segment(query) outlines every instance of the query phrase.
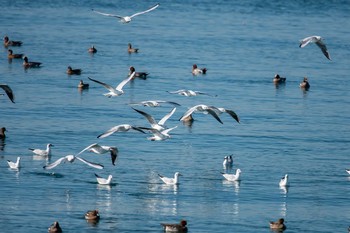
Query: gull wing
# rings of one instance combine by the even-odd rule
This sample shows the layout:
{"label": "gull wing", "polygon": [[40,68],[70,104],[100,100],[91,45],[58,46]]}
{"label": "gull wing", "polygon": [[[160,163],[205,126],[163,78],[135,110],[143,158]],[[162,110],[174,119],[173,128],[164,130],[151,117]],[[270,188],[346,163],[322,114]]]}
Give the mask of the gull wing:
{"label": "gull wing", "polygon": [[88,146],[79,152],[77,155],[79,155],[86,151],[87,150],[89,150],[96,147],[100,147],[97,143],[93,143],[95,144],[92,144]]}
{"label": "gull wing", "polygon": [[93,9],[91,10],[94,12],[105,16],[114,17],[121,19],[124,18],[122,16],[111,14],[105,13],[98,11],[97,11]]}
{"label": "gull wing", "polygon": [[95,168],[99,169],[103,169],[104,167],[103,165],[91,162],[88,161],[84,159],[77,156],[75,158],[88,165]]}
{"label": "gull wing", "polygon": [[11,101],[11,102],[16,103],[14,102],[14,98],[15,98],[12,90],[8,85],[4,84],[0,84],[0,86],[6,93],[8,97]]}
{"label": "gull wing", "polygon": [[188,117],[190,115],[195,111],[197,111],[197,109],[198,105],[197,105],[195,106],[194,106],[187,110],[179,120],[181,121]]}
{"label": "gull wing", "polygon": [[239,117],[238,116],[234,111],[230,110],[225,110],[227,113],[239,123],[240,123]]}
{"label": "gull wing", "polygon": [[223,124],[223,123],[216,113],[215,112],[215,111],[211,109],[207,109],[206,111],[210,114],[218,121],[222,124]]}
{"label": "gull wing", "polygon": [[63,162],[66,162],[67,158],[68,157],[63,157],[50,164],[44,166],[43,168],[46,170],[52,169],[54,168]]}
{"label": "gull wing", "polygon": [[307,37],[301,40],[300,43],[299,47],[303,48],[304,47],[309,44],[309,43],[313,41],[314,37],[315,36],[309,36],[311,37]]}
{"label": "gull wing", "polygon": [[105,132],[101,134],[98,136],[96,137],[99,138],[104,138],[109,136],[117,131],[118,131],[118,130],[120,126],[118,125],[119,126],[115,126],[111,128]]}
{"label": "gull wing", "polygon": [[107,84],[97,80],[93,79],[89,77],[87,78],[90,79],[92,81],[100,84],[110,91],[113,92],[115,92],[114,88],[111,86]]}
{"label": "gull wing", "polygon": [[118,149],[116,148],[112,148],[111,147],[110,152],[112,163],[115,167],[115,162],[117,158],[118,154]]}
{"label": "gull wing", "polygon": [[167,91],[168,93],[173,94],[179,94],[183,92],[186,92],[186,90],[182,89],[175,91]]}
{"label": "gull wing", "polygon": [[160,4],[158,2],[157,4],[153,6],[147,10],[140,12],[134,14],[130,16],[130,18],[143,14],[144,14],[153,10],[157,8],[157,6],[158,8]]}
{"label": "gull wing", "polygon": [[131,128],[142,133],[147,134],[139,127],[131,126]]}
{"label": "gull wing", "polygon": [[176,110],[176,107],[174,107],[171,111],[162,118],[158,123],[160,125],[164,125],[167,120],[171,117]]}
{"label": "gull wing", "polygon": [[121,91],[122,89],[126,84],[127,83],[132,79],[134,78],[136,72],[133,72],[129,77],[125,79],[119,84],[118,85],[116,88],[116,90]]}
{"label": "gull wing", "polygon": [[176,125],[175,127],[169,128],[159,132],[164,135],[168,135],[169,132],[174,129],[178,127]]}
{"label": "gull wing", "polygon": [[318,41],[316,41],[316,45],[320,48],[323,53],[327,58],[327,59],[331,60],[330,55],[325,44],[320,40]]}
{"label": "gull wing", "polygon": [[138,110],[134,108],[131,109],[133,109],[142,115],[148,120],[151,125],[156,124],[157,124],[156,120],[149,114],[140,110]]}

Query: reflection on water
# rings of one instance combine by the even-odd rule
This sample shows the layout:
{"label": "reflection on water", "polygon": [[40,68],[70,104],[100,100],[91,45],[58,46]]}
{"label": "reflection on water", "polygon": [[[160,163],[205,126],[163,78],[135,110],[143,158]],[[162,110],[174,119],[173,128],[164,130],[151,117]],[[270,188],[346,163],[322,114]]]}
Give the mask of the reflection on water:
{"label": "reflection on water", "polygon": [[288,192],[289,186],[281,186],[279,187],[282,194],[285,194],[285,198],[286,196],[286,195]]}
{"label": "reflection on water", "polygon": [[239,194],[240,184],[241,181],[229,181],[225,179],[224,181],[223,179],[223,184],[226,186],[232,186],[234,187],[234,191],[237,196]]}

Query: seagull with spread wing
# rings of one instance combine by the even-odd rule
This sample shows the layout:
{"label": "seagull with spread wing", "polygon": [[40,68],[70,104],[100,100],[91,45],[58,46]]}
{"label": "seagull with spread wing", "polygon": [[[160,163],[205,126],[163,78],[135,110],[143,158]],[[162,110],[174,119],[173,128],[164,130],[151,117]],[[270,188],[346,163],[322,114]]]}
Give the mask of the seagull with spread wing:
{"label": "seagull with spread wing", "polygon": [[331,60],[330,55],[324,42],[323,43],[323,38],[320,36],[309,36],[311,37],[307,37],[301,40],[300,39],[300,43],[299,47],[302,48],[309,44],[310,43],[316,43],[316,45],[320,48],[322,52],[327,58],[327,59]]}
{"label": "seagull with spread wing", "polygon": [[102,145],[102,146],[96,143],[95,143],[88,146],[78,153],[77,155],[79,155],[86,151],[88,151],[92,152],[96,154],[105,154],[109,152],[110,152],[112,163],[114,166],[118,155],[119,150],[115,147],[105,146]]}
{"label": "seagull with spread wing", "polygon": [[84,159],[79,157],[76,155],[69,155],[62,157],[57,160],[54,162],[50,164],[44,166],[43,168],[46,170],[52,169],[61,164],[61,163],[65,163],[67,162],[72,163],[76,160],[78,160],[92,167],[99,169],[103,169],[104,167],[103,165],[91,162],[88,161]]}

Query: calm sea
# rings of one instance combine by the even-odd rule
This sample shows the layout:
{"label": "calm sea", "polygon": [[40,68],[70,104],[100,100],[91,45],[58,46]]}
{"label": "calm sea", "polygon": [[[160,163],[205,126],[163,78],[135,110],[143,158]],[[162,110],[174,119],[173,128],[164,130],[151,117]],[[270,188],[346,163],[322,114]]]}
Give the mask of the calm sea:
{"label": "calm sea", "polygon": [[[0,83],[11,85],[17,101],[13,105],[6,96],[0,96],[0,127],[7,127],[7,137],[0,147],[0,233],[45,232],[54,221],[58,221],[65,232],[162,232],[161,222],[177,222],[182,219],[187,219],[189,232],[270,232],[268,221],[284,217],[288,232],[301,233],[347,232],[350,221],[350,179],[344,169],[349,168],[350,122],[349,76],[350,70],[350,2],[345,0],[295,1],[230,1],[220,0],[188,1],[172,0],[160,1],[160,7],[154,11],[134,18],[130,24],[121,24],[115,18],[94,14],[91,9],[114,14],[129,15],[146,9],[156,3],[151,1],[103,0],[99,1],[5,0],[0,2],[0,35],[23,41],[22,47],[13,47],[14,52],[27,54],[29,60],[42,62],[42,68],[23,70],[21,59],[8,62],[6,48],[0,47]],[[168,127],[179,126],[171,132],[171,139],[164,141],[148,141],[147,135],[137,132],[117,133],[101,140],[96,137],[113,126],[126,123],[141,126],[150,126],[144,117],[130,108],[129,103],[145,100],[167,100],[181,104],[167,123]],[[72,164],[63,164],[48,172],[41,168],[49,161],[36,159],[28,148],[44,148],[48,142],[54,144],[51,162],[63,156],[76,153],[92,143],[119,147],[119,156],[116,166],[112,165],[108,155],[97,155],[87,152],[82,155],[85,159],[105,165],[105,170],[96,170],[78,161]],[[207,104],[234,110],[241,119],[240,125],[226,114],[221,115],[222,125],[209,115],[196,114],[192,128],[177,121],[187,109],[197,104]],[[113,98],[105,98],[106,88],[87,79],[91,77],[115,86],[127,76],[129,66],[150,73],[147,80],[137,79],[124,87],[125,95]],[[320,35],[325,39],[332,61],[327,60],[315,43],[299,49],[299,40],[310,35]],[[156,108],[133,106],[151,114],[158,120],[171,110],[173,106],[165,104]],[[186,97],[167,93],[180,89],[192,89],[219,96]],[[177,171],[182,173],[179,186],[163,185],[157,174],[172,176]],[[87,223],[83,214],[90,209],[99,209],[101,221],[95,225]],[[242,171],[241,182],[226,182],[220,172],[233,173],[239,167]],[[94,173],[104,176],[113,175],[113,185],[105,187],[97,184]],[[22,168],[18,171],[9,170],[6,160],[15,160],[19,155],[22,159]],[[194,77],[190,72],[193,63],[208,69],[207,75]],[[232,169],[224,170],[222,164],[224,156],[231,154],[235,160]],[[290,186],[287,190],[280,189],[278,183],[283,174],[289,174]],[[84,70],[80,76],[68,76],[65,72],[68,65]],[[271,80],[276,73],[287,78],[286,84],[276,87]],[[306,75],[312,85],[309,91],[300,90],[299,84]],[[126,49],[129,42],[141,50],[138,54],[128,54]],[[80,79],[90,84],[90,88],[81,92],[77,88]],[[88,54],[87,50],[93,44],[99,51],[93,55]]]}

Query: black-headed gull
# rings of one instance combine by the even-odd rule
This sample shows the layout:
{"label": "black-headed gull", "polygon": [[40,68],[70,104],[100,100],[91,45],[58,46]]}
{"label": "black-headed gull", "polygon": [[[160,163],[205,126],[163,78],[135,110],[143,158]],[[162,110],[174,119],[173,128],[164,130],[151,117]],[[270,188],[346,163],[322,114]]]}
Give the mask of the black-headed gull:
{"label": "black-headed gull", "polygon": [[48,228],[48,232],[51,233],[62,233],[62,230],[58,222],[56,221]]}
{"label": "black-headed gull", "polygon": [[42,63],[40,62],[36,62],[30,61],[30,63],[27,56],[24,56],[23,59],[24,60],[23,64],[24,68],[39,68]]}
{"label": "black-headed gull", "polygon": [[116,88],[114,88],[111,86],[107,84],[97,80],[93,79],[89,77],[88,77],[90,80],[100,84],[105,87],[105,88],[109,90],[109,92],[104,94],[105,96],[110,97],[119,96],[123,94],[124,94],[123,87],[134,77],[135,73],[134,71],[129,77],[125,79],[120,83],[118,85]]}
{"label": "black-headed gull", "polygon": [[192,107],[186,112],[183,115],[183,116],[178,120],[183,121],[188,118],[191,114],[196,112],[209,113],[211,115],[218,121],[222,124],[224,124],[223,123],[215,111],[213,110],[211,106],[203,105],[205,104],[199,104],[201,105],[196,105]]}
{"label": "black-headed gull", "polygon": [[165,176],[158,174],[158,175],[162,181],[166,184],[171,185],[175,185],[179,184],[179,176],[183,176],[178,172],[177,171],[174,175],[174,178],[165,177]]}
{"label": "black-headed gull", "polygon": [[188,231],[187,225],[187,221],[185,220],[181,220],[179,224],[165,223],[161,223],[162,227],[163,225],[163,230],[166,232],[174,232],[183,233]]}
{"label": "black-headed gull", "polygon": [[195,64],[193,64],[192,69],[192,73],[193,75],[206,74],[207,70],[206,68],[197,68],[199,67]]}
{"label": "black-headed gull", "polygon": [[225,156],[224,158],[223,165],[226,169],[226,167],[231,167],[233,164],[233,160],[232,155],[228,155],[230,156]]}
{"label": "black-headed gull", "polygon": [[156,9],[160,5],[159,3],[146,10],[141,12],[138,12],[130,16],[122,16],[113,14],[105,13],[92,9],[93,12],[103,15],[113,17],[119,18],[122,23],[127,23],[131,22],[132,18],[136,16],[144,14]]}
{"label": "black-headed gull", "polygon": [[160,130],[160,131],[165,129],[165,123],[173,114],[176,110],[175,106],[171,111],[167,114],[158,122],[154,119],[154,117],[147,113],[137,109],[133,108],[131,109],[133,109],[145,117],[151,125],[151,128],[155,129]]}
{"label": "black-headed gull", "polygon": [[281,178],[280,182],[279,180],[279,186],[282,187],[288,187],[289,185],[288,178],[288,174],[285,174],[285,176]]}
{"label": "black-headed gull", "polygon": [[5,127],[2,127],[0,130],[0,139],[5,139],[6,137],[5,131],[7,131]]}
{"label": "black-headed gull", "polygon": [[169,128],[163,130],[151,129],[147,129],[150,130],[152,132],[153,136],[147,138],[148,140],[155,141],[161,141],[171,138],[171,136],[169,134],[170,131],[178,127],[176,125],[175,127]]}
{"label": "black-headed gull", "polygon": [[241,170],[239,169],[237,169],[235,174],[232,174],[222,173],[223,177],[229,181],[239,181],[240,179]]}
{"label": "black-headed gull", "polygon": [[97,221],[100,219],[100,215],[98,210],[90,210],[86,212],[84,216],[86,220],[90,220]]}
{"label": "black-headed gull", "polygon": [[284,223],[284,220],[285,219],[281,218],[279,219],[275,222],[271,221],[269,222],[270,228],[270,229],[275,230],[282,231],[286,229],[286,227]]}
{"label": "black-headed gull", "polygon": [[14,101],[15,97],[11,88],[6,84],[0,84],[0,88],[2,88],[4,90],[8,97],[11,101],[11,102],[15,103]]}
{"label": "black-headed gull", "polygon": [[19,169],[20,167],[20,162],[21,158],[19,157],[18,156],[16,161],[17,162],[15,162],[8,160],[7,161],[8,164],[11,169]]}
{"label": "black-headed gull", "polygon": [[53,147],[53,145],[51,144],[47,144],[46,150],[39,149],[27,148],[30,150],[36,155],[43,156],[51,156],[51,147]]}
{"label": "black-headed gull", "polygon": [[323,43],[323,38],[320,36],[309,36],[311,37],[307,37],[301,40],[300,39],[300,43],[299,47],[303,48],[304,47],[310,43],[316,43],[316,45],[320,48],[322,52],[327,58],[327,59],[331,60],[330,55],[324,42]]}
{"label": "black-headed gull", "polygon": [[122,125],[118,125],[111,128],[105,132],[96,137],[99,138],[104,138],[109,136],[117,132],[126,132],[132,129],[138,131],[142,133],[146,133],[139,127],[133,126],[129,124],[120,124]]}
{"label": "black-headed gull", "polygon": [[76,159],[92,167],[99,169],[103,169],[104,167],[103,165],[91,162],[88,161],[75,155],[69,155],[62,157],[54,162],[50,164],[44,166],[43,168],[46,170],[52,169],[61,164],[62,163],[67,163],[65,162],[73,163]]}
{"label": "black-headed gull", "polygon": [[171,94],[176,94],[189,97],[201,95],[204,95],[216,97],[218,95],[210,95],[210,94],[199,91],[188,90],[182,89],[180,89],[176,91],[166,91]]}
{"label": "black-headed gull", "polygon": [[111,175],[109,175],[107,179],[100,176],[95,173],[96,178],[98,183],[102,185],[107,185],[111,184],[113,176]]}
{"label": "black-headed gull", "polygon": [[96,154],[104,154],[110,152],[112,163],[114,166],[118,155],[118,150],[116,147],[104,146],[102,144],[102,146],[96,143],[93,143],[85,148],[76,155],[79,155],[83,153],[83,152],[88,151],[92,152]]}
{"label": "black-headed gull", "polygon": [[175,102],[170,101],[158,100],[149,100],[145,101],[142,101],[138,103],[130,103],[130,105],[140,105],[150,107],[157,107],[161,106],[162,103],[166,103],[171,104],[177,106],[181,106],[181,105]]}

